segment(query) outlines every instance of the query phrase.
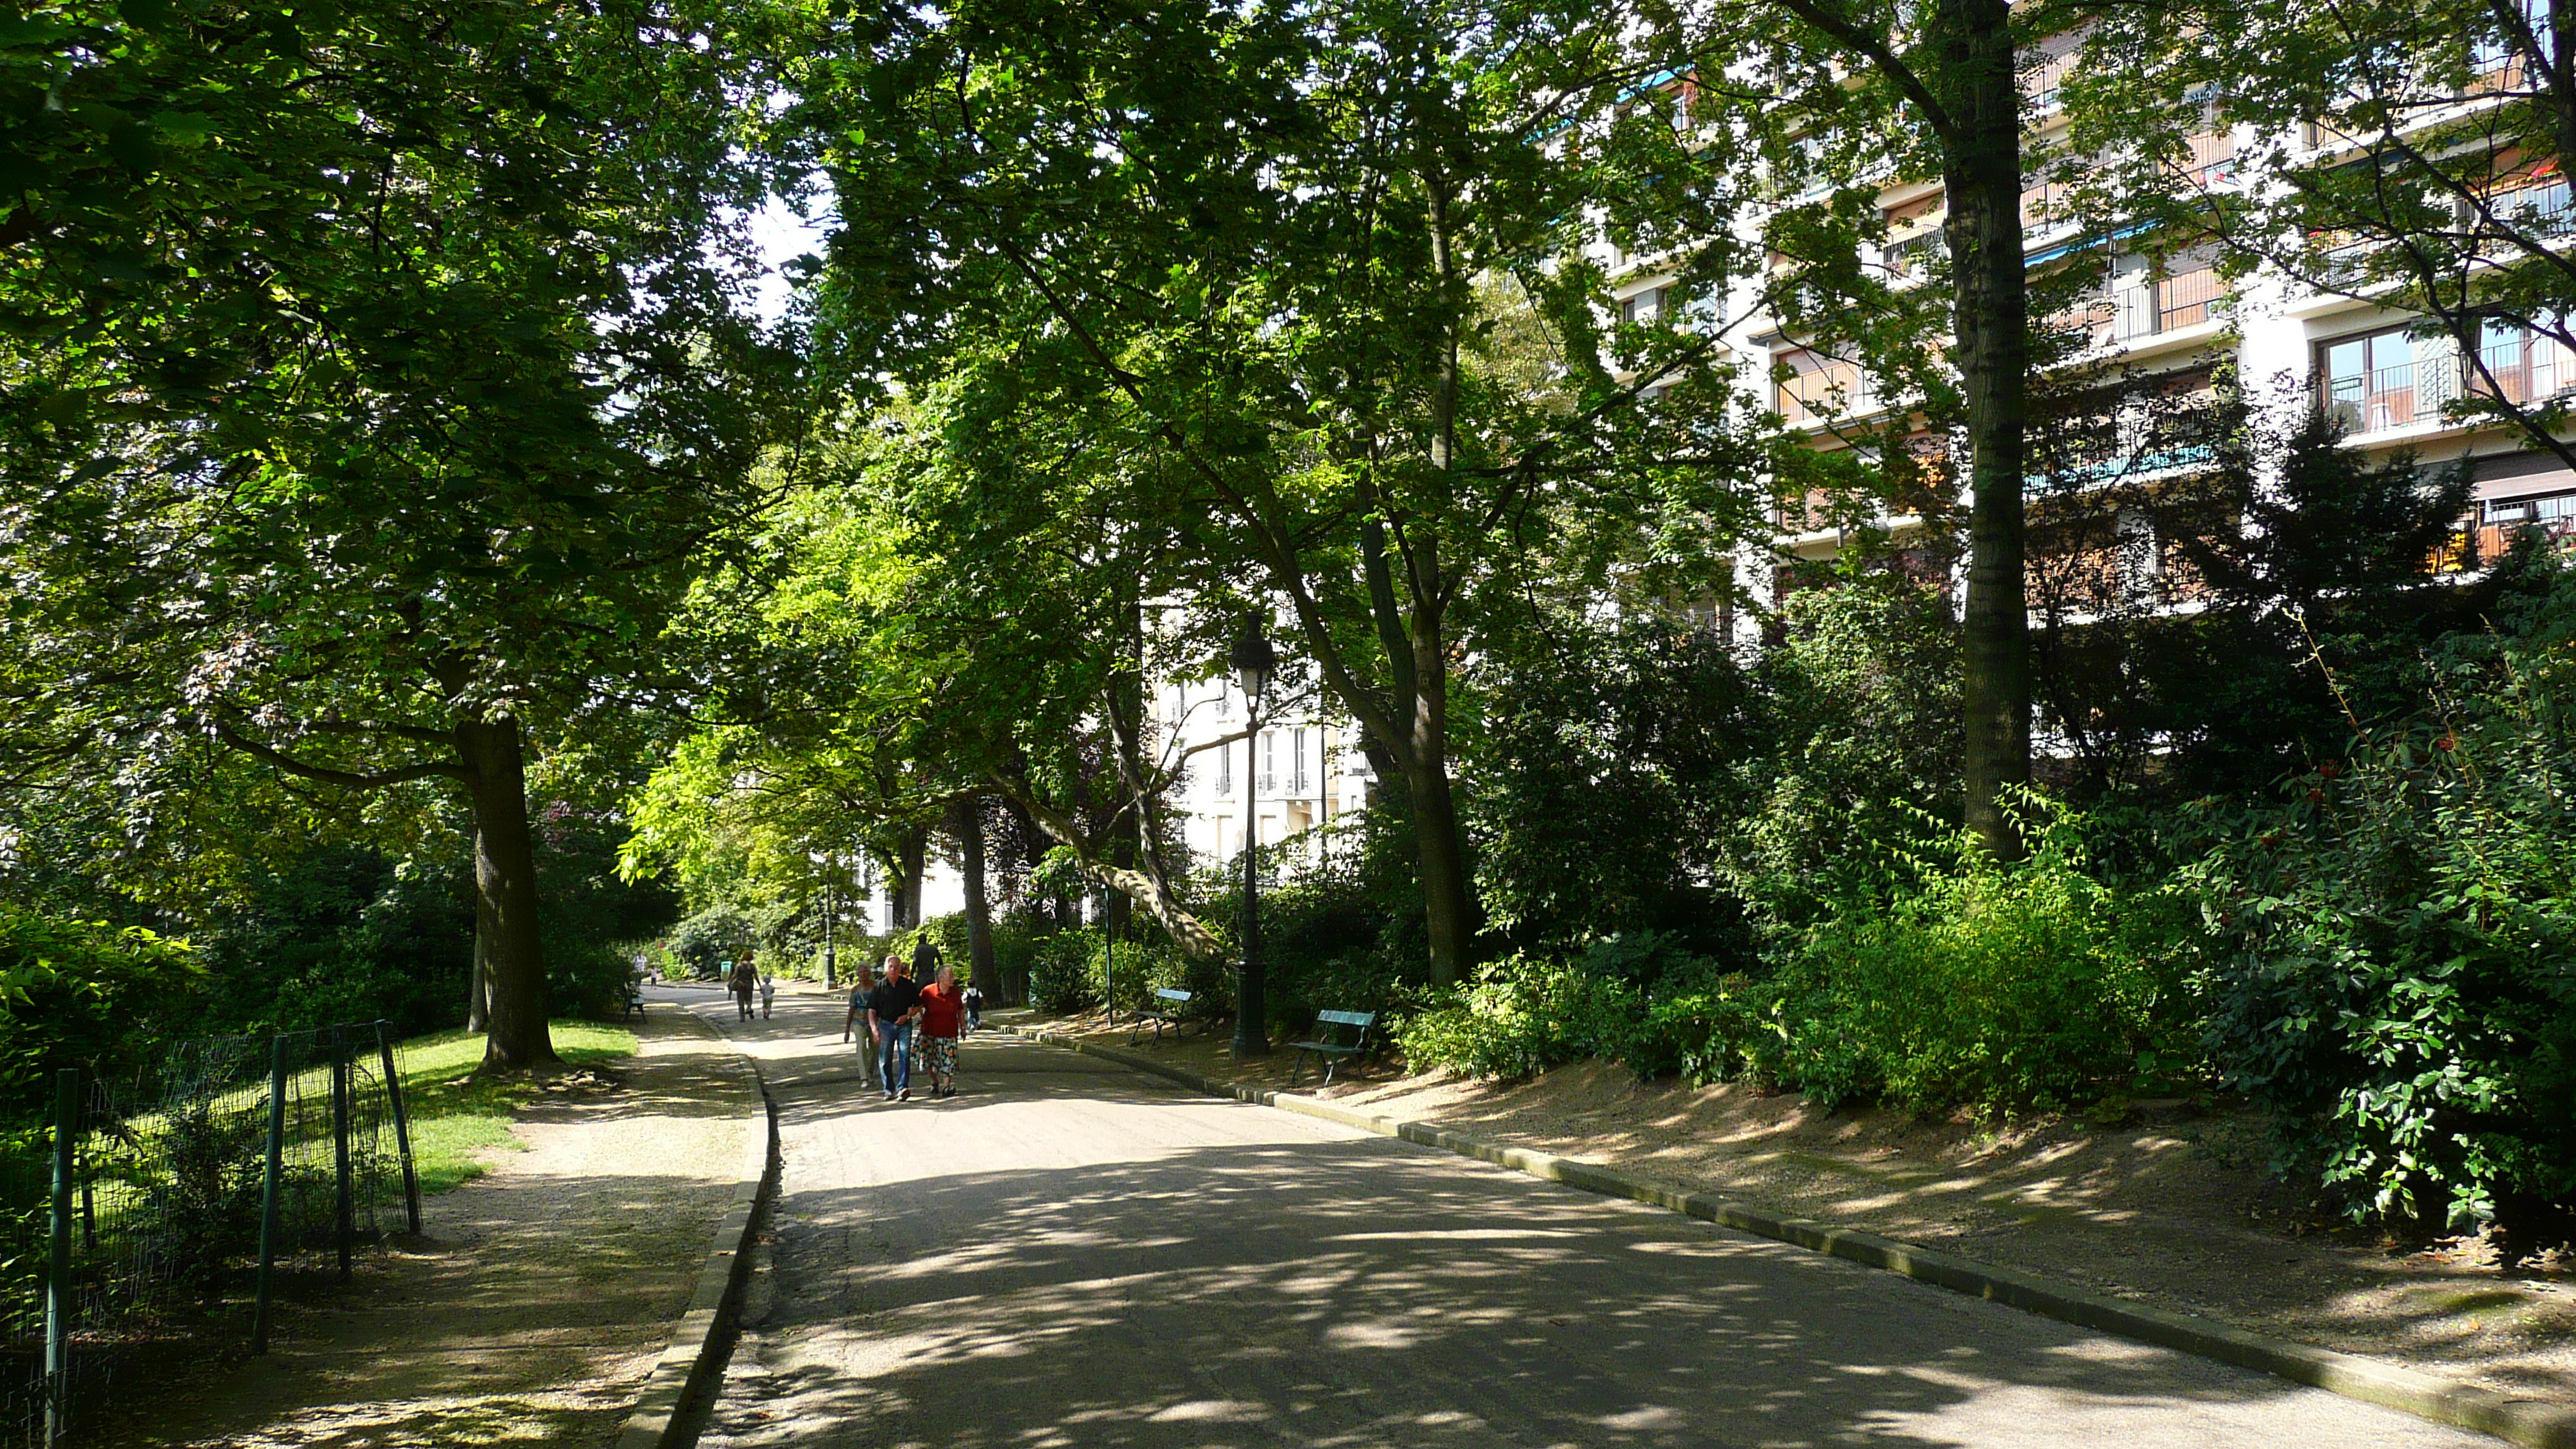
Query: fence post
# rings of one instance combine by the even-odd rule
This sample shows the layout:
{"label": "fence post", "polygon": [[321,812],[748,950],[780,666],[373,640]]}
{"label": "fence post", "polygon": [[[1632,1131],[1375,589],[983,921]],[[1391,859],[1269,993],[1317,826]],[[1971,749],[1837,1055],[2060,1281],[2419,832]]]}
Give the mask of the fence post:
{"label": "fence post", "polygon": [[45,1433],[47,1445],[57,1442],[65,1431],[66,1398],[69,1390],[68,1329],[73,1308],[72,1265],[72,1189],[75,1172],[74,1151],[78,1136],[81,1071],[78,1067],[60,1069],[56,1076],[55,1128],[50,1205],[50,1234],[45,1325]]}
{"label": "fence post", "polygon": [[339,1276],[344,1283],[352,1277],[353,1202],[350,1151],[351,1082],[353,1054],[344,1028],[335,1025],[331,1030],[332,1108],[335,1163],[335,1231]]}
{"label": "fence post", "polygon": [[283,1143],[288,1067],[288,1036],[279,1033],[273,1040],[260,1244],[251,1353],[258,1355],[267,1353],[272,1308],[274,1272],[278,1246]]}
{"label": "fence post", "polygon": [[403,1097],[398,1068],[385,1021],[379,1018],[374,1027],[394,1127],[403,1182],[409,1232],[417,1237],[422,1231],[421,1198],[408,1131],[407,1112]]}

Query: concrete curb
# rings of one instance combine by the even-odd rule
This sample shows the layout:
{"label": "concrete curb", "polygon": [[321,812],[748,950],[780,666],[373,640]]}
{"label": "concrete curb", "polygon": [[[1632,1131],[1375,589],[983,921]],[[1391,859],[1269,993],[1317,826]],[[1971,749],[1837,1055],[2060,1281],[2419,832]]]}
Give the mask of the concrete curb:
{"label": "concrete curb", "polygon": [[1361,1112],[1312,1096],[1220,1082],[1152,1059],[1044,1031],[1006,1025],[1002,1030],[1157,1075],[1199,1091],[1302,1114],[1467,1156],[1588,1191],[1638,1201],[1729,1228],[1767,1237],[2054,1319],[2247,1368],[2443,1424],[2487,1433],[2530,1449],[2576,1449],[2576,1407],[2518,1398],[2382,1361],[2269,1337],[2206,1320],[2098,1295],[2076,1287],[1833,1224],[1785,1216],[1584,1161],[1494,1143],[1428,1124]]}
{"label": "concrete curb", "polygon": [[[752,1235],[774,1188],[778,1146],[776,1118],[757,1061],[737,1049],[736,1060],[749,1076],[759,1102],[757,1130],[747,1133],[731,1203],[717,1227],[694,1293],[619,1435],[616,1449],[684,1449],[695,1441],[702,1407],[729,1357],[736,1317],[752,1258]],[[730,1047],[733,1039],[720,1028],[690,1013]]]}

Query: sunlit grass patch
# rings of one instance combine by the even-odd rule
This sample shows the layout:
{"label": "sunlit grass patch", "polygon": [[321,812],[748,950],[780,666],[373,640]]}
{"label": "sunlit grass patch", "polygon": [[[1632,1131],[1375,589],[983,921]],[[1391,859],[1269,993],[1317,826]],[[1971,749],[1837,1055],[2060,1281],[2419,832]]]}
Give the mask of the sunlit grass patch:
{"label": "sunlit grass patch", "polygon": [[[446,1192],[486,1172],[481,1154],[494,1149],[523,1147],[508,1129],[516,1109],[542,1093],[532,1081],[476,1079],[472,1074],[483,1058],[484,1042],[481,1034],[455,1031],[410,1039],[397,1047],[416,1169],[424,1194]],[[549,1026],[556,1052],[571,1067],[597,1066],[636,1054],[637,1041],[631,1030],[577,1021],[556,1021]]]}

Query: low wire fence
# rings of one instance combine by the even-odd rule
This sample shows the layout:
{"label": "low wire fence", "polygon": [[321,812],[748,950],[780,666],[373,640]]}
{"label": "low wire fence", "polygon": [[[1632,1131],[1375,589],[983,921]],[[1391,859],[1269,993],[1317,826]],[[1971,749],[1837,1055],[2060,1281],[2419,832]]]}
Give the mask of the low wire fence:
{"label": "low wire fence", "polygon": [[419,1231],[418,1195],[392,1048],[381,1021],[284,1034],[212,1038],[164,1044],[142,1068],[114,1078],[72,1067],[54,1074],[45,1124],[0,1136],[0,1439],[51,1446],[103,1399],[114,1381],[227,1341],[265,1352],[275,1294],[299,1277],[350,1274],[353,1254],[397,1226]]}

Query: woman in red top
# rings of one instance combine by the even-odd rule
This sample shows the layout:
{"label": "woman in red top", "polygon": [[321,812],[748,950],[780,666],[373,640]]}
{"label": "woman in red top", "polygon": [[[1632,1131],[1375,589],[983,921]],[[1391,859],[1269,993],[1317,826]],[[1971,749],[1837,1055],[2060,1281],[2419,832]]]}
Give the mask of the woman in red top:
{"label": "woman in red top", "polygon": [[937,970],[934,982],[920,991],[920,1039],[934,1097],[954,1096],[957,1053],[964,1013],[962,992],[955,982],[953,969],[943,965]]}

